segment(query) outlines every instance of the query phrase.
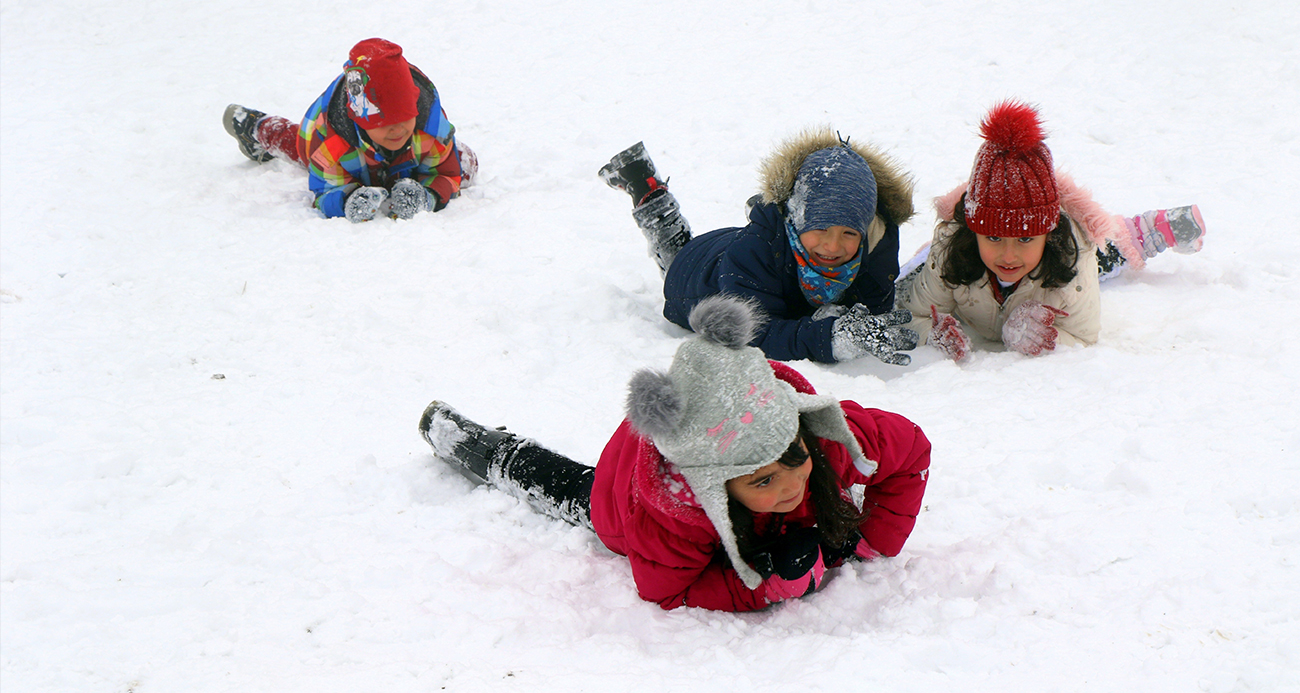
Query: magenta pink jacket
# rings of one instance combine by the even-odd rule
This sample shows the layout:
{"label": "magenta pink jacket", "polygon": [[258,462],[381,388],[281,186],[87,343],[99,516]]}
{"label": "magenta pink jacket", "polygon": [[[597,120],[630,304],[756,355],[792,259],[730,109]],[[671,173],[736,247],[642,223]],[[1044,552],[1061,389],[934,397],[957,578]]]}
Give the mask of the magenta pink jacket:
{"label": "magenta pink jacket", "polygon": [[[606,446],[597,464],[591,499],[591,517],[595,531],[608,548],[629,558],[640,597],[668,609],[685,605],[725,611],[746,611],[768,607],[763,590],[748,590],[734,570],[726,565],[719,535],[701,508],[673,493],[674,479],[665,468],[663,458],[650,440],[639,435],[625,419]],[[849,426],[867,458],[878,463],[876,474],[866,478],[856,469],[843,445],[822,439],[821,445],[844,488],[857,484],[865,485],[865,504],[872,510],[860,527],[863,537],[880,555],[896,556],[912,530],[921,505],[929,466],[930,443],[919,427],[900,415],[841,402]],[[783,363],[771,361],[775,374],[801,392],[814,394],[813,388],[803,376]],[[812,504],[807,498],[799,508],[777,519],[784,524],[814,525]],[[762,526],[768,518],[756,518],[755,526]]]}

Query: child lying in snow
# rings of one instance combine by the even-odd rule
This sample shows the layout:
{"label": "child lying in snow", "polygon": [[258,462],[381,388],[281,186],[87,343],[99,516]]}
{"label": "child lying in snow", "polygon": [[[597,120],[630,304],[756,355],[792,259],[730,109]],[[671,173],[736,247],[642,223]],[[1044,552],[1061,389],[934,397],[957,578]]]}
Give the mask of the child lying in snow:
{"label": "child lying in snow", "polygon": [[277,155],[308,168],[310,189],[316,196],[314,205],[327,217],[345,216],[352,222],[363,222],[385,214],[406,220],[423,210],[440,211],[477,173],[477,161],[472,151],[455,141],[454,129],[442,108],[437,90],[423,72],[406,62],[399,45],[375,37],[354,45],[342,72],[308,110],[301,125],[232,103],[223,114],[223,126],[238,142],[242,153],[259,164]]}
{"label": "child lying in snow", "polygon": [[1099,279],[1115,275],[1124,263],[1140,269],[1146,260],[1169,247],[1182,254],[1199,251],[1206,230],[1197,206],[1151,211],[1128,219],[1108,214],[1067,175],[1055,171],[1035,109],[1010,100],[993,108],[980,127],[983,142],[968,182],[935,201],[940,220],[927,253],[914,260],[922,263],[899,281],[899,307],[909,309],[914,317],[911,327],[955,361],[967,357],[972,344],[963,327],[1026,355],[1051,352],[1057,345],[1094,344],[1100,329]]}
{"label": "child lying in snow", "polygon": [[599,173],[610,186],[629,192],[634,205],[633,216],[649,243],[651,252],[664,274],[665,318],[689,330],[688,314],[700,300],[726,293],[755,300],[770,318],[752,343],[774,360],[807,359],[829,363],[873,355],[890,364],[907,365],[911,357],[898,352],[915,348],[918,336],[905,326],[912,316],[894,309],[895,281],[898,275],[898,226],[913,214],[910,178],[881,153],[862,143],[844,141],[829,128],[808,131],[786,142],[764,162],[761,173],[763,193],[751,199],[746,227],[724,228],[693,238],[673,195],[665,188],[641,142],[614,157]]}
{"label": "child lying in snow", "polygon": [[[609,440],[594,470],[506,431],[485,429],[437,400],[426,409],[419,425],[435,456],[476,480],[525,499],[547,515],[593,529],[609,549],[628,557],[640,597],[669,609],[685,605],[725,611],[747,611],[811,593],[821,585],[826,569],[854,560],[896,555],[913,529],[926,484],[931,446],[919,427],[899,415],[816,394],[801,374],[747,345],[760,327],[752,305],[731,297],[713,297],[700,302],[690,313],[695,336],[682,343],[668,372],[639,371],[630,382],[627,418]],[[857,484],[865,485],[864,508],[857,509],[846,490]]]}

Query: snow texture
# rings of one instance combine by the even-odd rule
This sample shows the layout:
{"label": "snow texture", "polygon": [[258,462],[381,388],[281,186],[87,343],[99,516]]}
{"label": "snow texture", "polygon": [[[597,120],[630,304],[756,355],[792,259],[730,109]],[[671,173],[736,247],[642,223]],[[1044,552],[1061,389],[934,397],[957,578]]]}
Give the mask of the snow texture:
{"label": "snow texture", "polygon": [[[152,3],[147,10],[81,0],[6,0],[0,21],[0,686],[15,692],[710,691],[742,690],[1275,692],[1300,690],[1300,327],[1300,239],[1293,213],[1300,158],[1300,12],[1295,3],[1058,2],[786,3],[574,3],[551,0],[387,4],[379,14],[337,1]],[[921,425],[935,446],[925,509],[901,555],[831,570],[818,593],[748,615],[662,609],[637,597],[629,566],[584,529],[547,519],[504,493],[472,484],[434,457],[416,429],[422,409],[435,397],[485,425],[501,425],[590,463],[620,422],[630,373],[667,366],[685,333],[661,318],[661,279],[619,194],[595,175],[610,156],[643,139],[695,229],[739,225],[762,158],[789,135],[821,123],[881,147],[916,177],[918,209],[968,176],[986,109],[1011,96],[1039,107],[1055,160],[1117,215],[1197,203],[1210,230],[1201,253],[1161,255],[1104,285],[1100,344],[1032,358],[979,345],[963,365],[921,346],[907,368],[867,359],[836,365],[794,364],[820,391],[903,414]],[[296,120],[336,75],[356,40],[385,36],[436,82],[451,120],[482,159],[478,182],[437,214],[357,224],[318,217],[299,167],[249,162],[219,122],[231,101]],[[901,229],[904,257],[931,238],[933,218],[923,212]]]}

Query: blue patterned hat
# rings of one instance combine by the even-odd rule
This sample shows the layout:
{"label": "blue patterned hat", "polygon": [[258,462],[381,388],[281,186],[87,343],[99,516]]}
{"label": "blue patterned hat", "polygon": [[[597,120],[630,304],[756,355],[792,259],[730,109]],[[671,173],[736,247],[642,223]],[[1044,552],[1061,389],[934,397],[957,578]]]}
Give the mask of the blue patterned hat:
{"label": "blue patterned hat", "polygon": [[825,229],[836,225],[849,227],[864,235],[876,213],[877,195],[876,179],[868,163],[848,146],[840,145],[819,150],[811,154],[802,162],[786,205],[789,219],[798,235],[813,229]]}

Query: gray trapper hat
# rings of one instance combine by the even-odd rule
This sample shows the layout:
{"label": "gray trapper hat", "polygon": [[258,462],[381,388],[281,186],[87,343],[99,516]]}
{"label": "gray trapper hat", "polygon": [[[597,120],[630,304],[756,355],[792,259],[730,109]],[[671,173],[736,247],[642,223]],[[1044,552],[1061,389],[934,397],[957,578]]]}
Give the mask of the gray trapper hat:
{"label": "gray trapper hat", "polygon": [[748,345],[762,323],[761,312],[751,303],[724,294],[703,300],[692,310],[689,321],[696,334],[681,344],[667,373],[646,369],[636,372],[629,385],[628,419],[639,432],[650,438],[662,455],[680,471],[719,535],[733,566],[746,586],[756,590],[763,578],[740,557],[728,510],[727,480],[750,474],[779,459],[797,435],[801,419],[813,435],[845,445],[859,469],[874,471],[876,464],[866,459],[848,426],[839,402],[832,397],[797,392],[790,384],[777,378],[762,351]]}

